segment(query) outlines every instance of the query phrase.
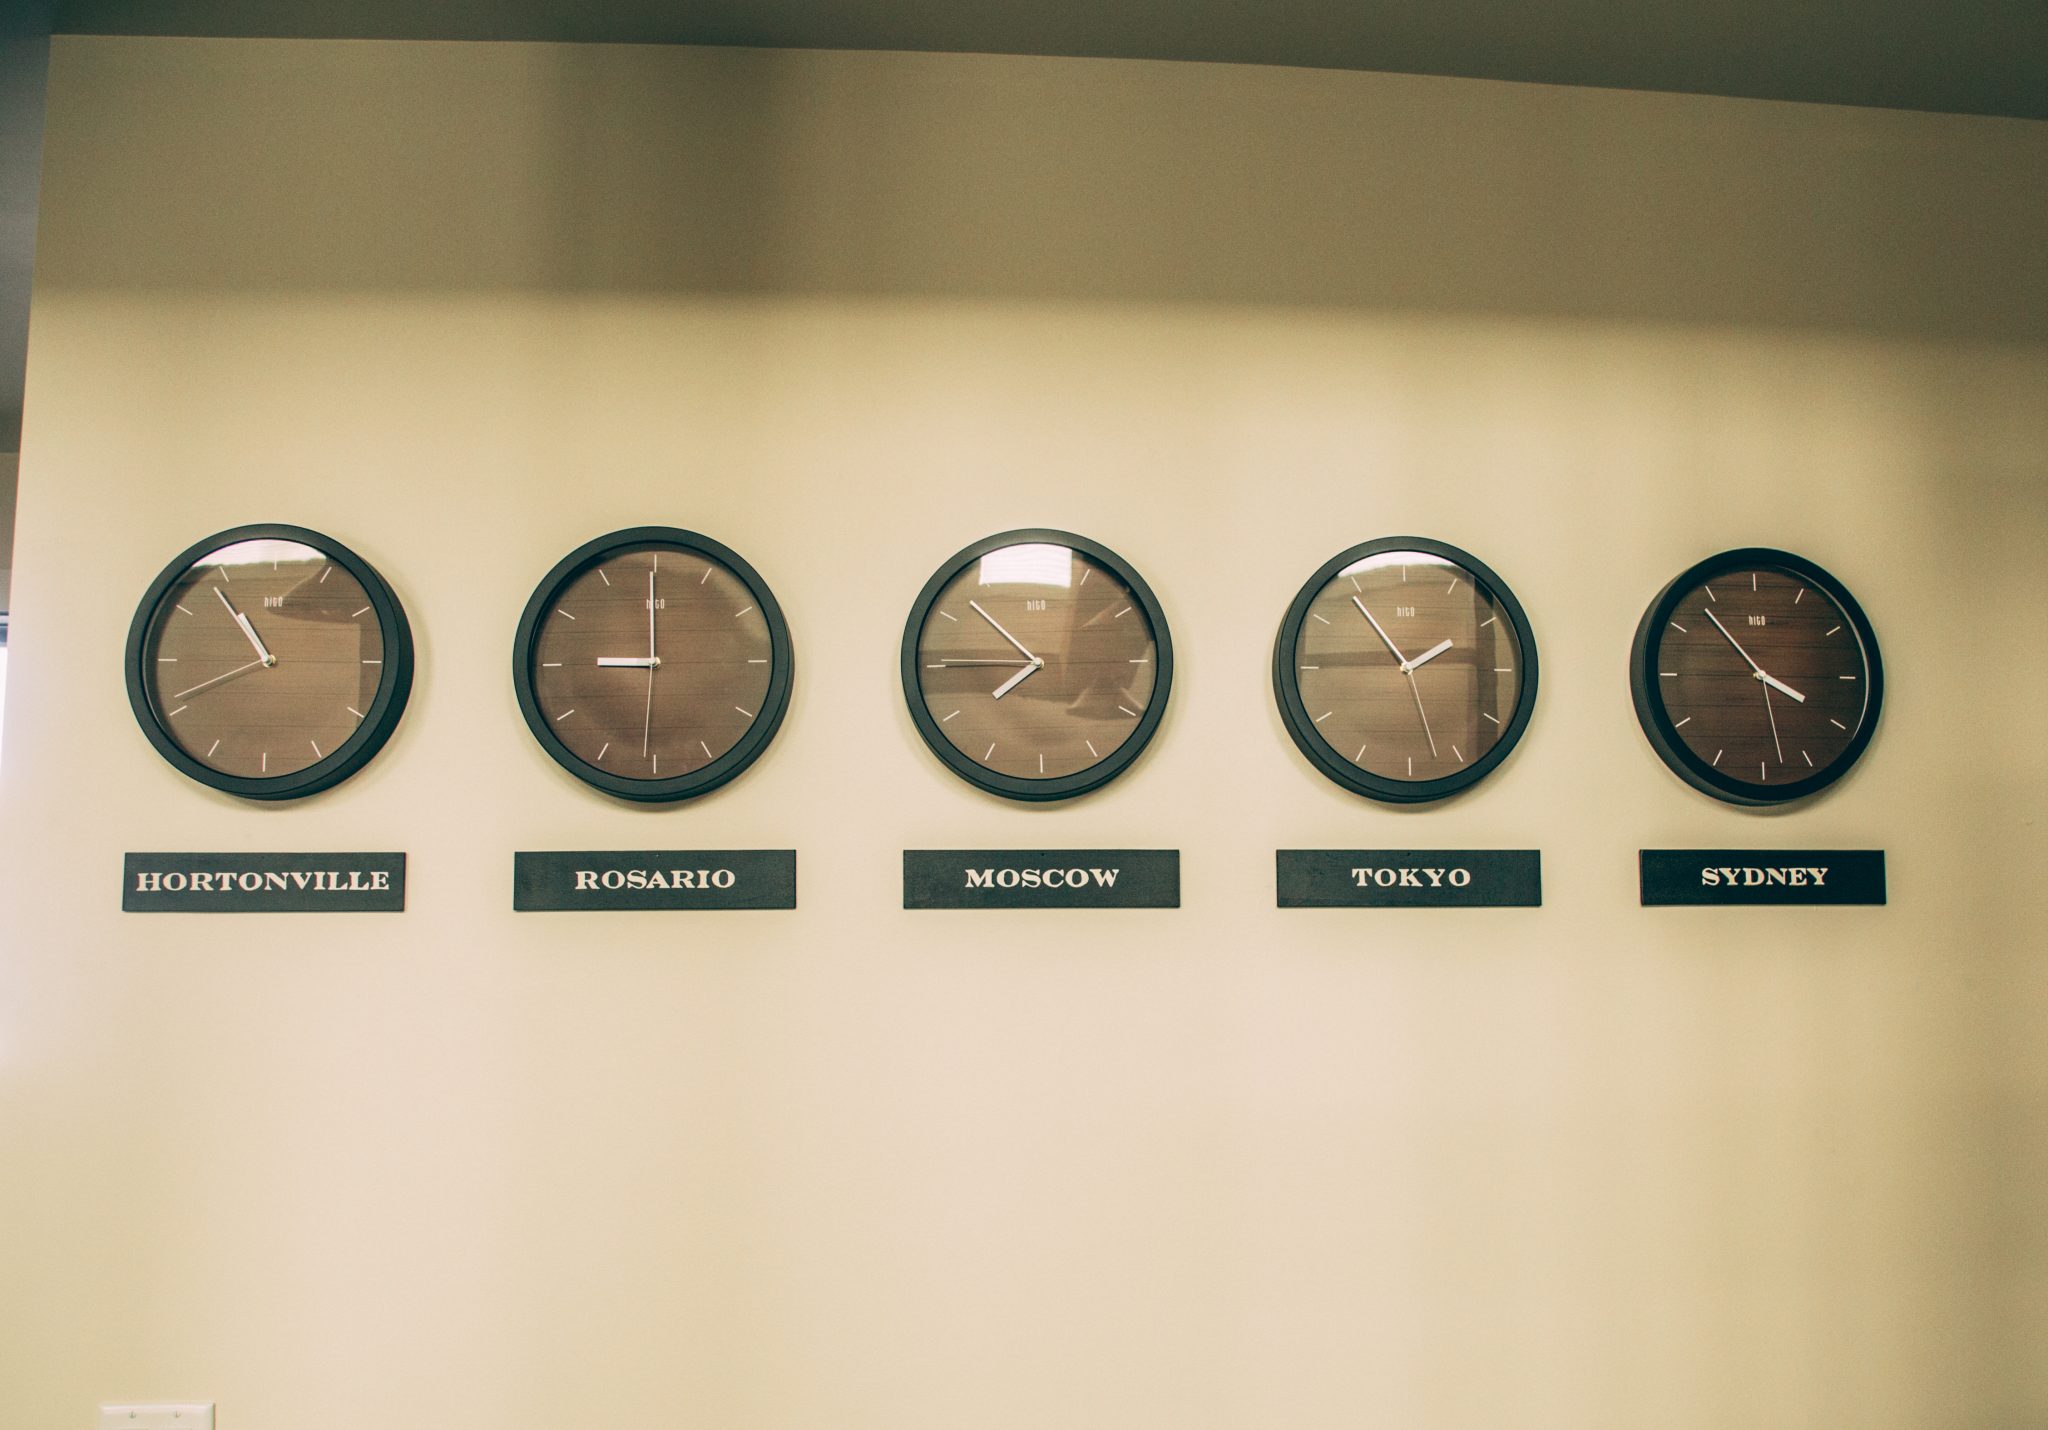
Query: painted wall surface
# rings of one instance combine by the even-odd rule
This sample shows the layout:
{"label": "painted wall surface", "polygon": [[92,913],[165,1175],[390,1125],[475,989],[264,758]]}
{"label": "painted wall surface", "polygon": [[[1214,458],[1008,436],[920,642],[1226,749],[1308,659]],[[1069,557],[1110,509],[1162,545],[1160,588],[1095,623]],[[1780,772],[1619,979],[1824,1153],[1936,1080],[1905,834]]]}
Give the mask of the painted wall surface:
{"label": "painted wall surface", "polygon": [[[1357,74],[1084,61],[480,45],[59,40],[52,63],[0,830],[0,1426],[83,1426],[100,1397],[210,1397],[232,1427],[1157,1427],[1919,1427],[2048,1423],[2048,1007],[2042,558],[2048,503],[2048,128],[2040,124]],[[244,806],[187,783],[152,754],[126,709],[119,659],[133,604],[164,560],[209,531],[265,519],[326,529],[377,563],[409,607],[421,655],[414,703],[386,754],[346,786],[293,808]],[[782,597],[800,662],[788,724],[753,772],[688,808],[628,809],[587,792],[545,758],[520,723],[507,673],[513,622],[538,576],[590,535],[648,521],[696,527],[744,552]],[[1071,807],[1021,808],[976,795],[923,752],[895,684],[902,618],[931,568],[974,537],[1028,523],[1087,532],[1135,562],[1168,609],[1181,666],[1164,730],[1131,776]],[[1396,532],[1451,540],[1495,566],[1531,611],[1544,657],[1542,701],[1523,746],[1491,782],[1447,807],[1388,810],[1325,783],[1290,746],[1268,693],[1269,642],[1298,583],[1343,545]],[[1710,551],[1755,542],[1804,552],[1848,582],[1877,626],[1892,684],[1863,766],[1827,797],[1774,817],[1719,807],[1672,778],[1634,727],[1624,669],[1634,623],[1663,580]],[[123,916],[116,889],[124,850],[407,849],[411,907],[401,916]],[[514,915],[516,848],[797,847],[798,910],[686,917]],[[1001,845],[1183,848],[1184,909],[1033,916],[903,912],[900,850]],[[1545,908],[1453,912],[1275,910],[1275,847],[1541,847]],[[1883,847],[1891,858],[1888,908],[1778,912],[1639,909],[1635,851],[1646,845]]]}

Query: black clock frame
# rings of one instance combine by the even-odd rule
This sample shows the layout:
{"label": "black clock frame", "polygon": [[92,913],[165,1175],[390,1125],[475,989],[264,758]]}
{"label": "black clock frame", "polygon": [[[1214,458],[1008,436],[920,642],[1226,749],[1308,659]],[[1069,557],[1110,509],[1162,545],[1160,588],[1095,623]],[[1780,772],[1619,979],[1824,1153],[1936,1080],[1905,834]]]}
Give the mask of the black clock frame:
{"label": "black clock frame", "polygon": [[[535,739],[551,758],[590,787],[635,803],[675,803],[707,794],[739,776],[767,750],[786,715],[793,687],[793,644],[784,614],[768,585],[751,564],[725,545],[700,533],[667,526],[642,526],[615,531],[590,540],[564,557],[538,583],[518,622],[512,652],[513,685],[521,713]],[[589,569],[623,550],[652,545],[679,547],[720,563],[741,580],[763,616],[770,634],[770,680],[761,710],[738,743],[700,770],[665,779],[639,780],[599,769],[567,748],[541,710],[534,688],[534,651],[542,620],[565,586]]]}
{"label": "black clock frame", "polygon": [[[409,623],[401,602],[379,573],[352,550],[322,533],[289,524],[252,524],[226,530],[193,544],[167,565],[146,590],[131,624],[125,651],[125,679],[131,706],[145,736],[167,762],[190,779],[230,795],[258,801],[284,801],[316,794],[346,780],[374,758],[396,729],[408,701],[414,673],[414,653]],[[304,769],[273,777],[234,776],[210,768],[185,751],[173,737],[148,692],[145,668],[146,647],[157,615],[174,584],[204,556],[230,545],[253,540],[284,540],[309,546],[343,569],[361,585],[371,603],[385,648],[378,689],[354,732],[329,755]]]}
{"label": "black clock frame", "polygon": [[[1487,565],[1460,548],[1427,538],[1396,536],[1370,540],[1347,549],[1327,561],[1305,582],[1282,618],[1273,647],[1272,676],[1276,705],[1292,741],[1320,773],[1352,792],[1386,803],[1411,804],[1434,802],[1470,788],[1496,769],[1516,747],[1533,714],[1539,679],[1539,660],[1535,637],[1524,610],[1510,588]],[[1434,556],[1456,565],[1490,595],[1515,634],[1520,650],[1520,687],[1515,709],[1503,726],[1500,737],[1484,755],[1456,773],[1433,780],[1411,781],[1386,778],[1355,765],[1325,740],[1301,699],[1295,656],[1300,631],[1316,595],[1346,567],[1375,555],[1408,551]]]}
{"label": "black clock frame", "polygon": [[[1838,579],[1809,559],[1775,548],[1747,547],[1720,552],[1687,568],[1663,587],[1645,611],[1632,643],[1629,671],[1632,701],[1643,733],[1664,763],[1688,785],[1725,803],[1748,808],[1772,808],[1808,798],[1842,778],[1860,759],[1875,731],[1883,698],[1882,662],[1874,631],[1859,604]],[[1842,611],[1861,648],[1867,673],[1863,717],[1842,754],[1825,768],[1799,781],[1767,788],[1740,781],[1716,769],[1686,746],[1664,706],[1655,665],[1655,640],[1687,591],[1729,573],[1759,567],[1785,571],[1819,590]]]}
{"label": "black clock frame", "polygon": [[[1172,641],[1163,610],[1151,588],[1129,563],[1104,545],[1066,530],[1031,528],[998,533],[971,544],[943,563],[926,582],[910,609],[901,646],[901,679],[907,707],[920,736],[940,761],[956,775],[988,793],[1023,802],[1049,802],[1076,797],[1096,790],[1124,773],[1146,749],[1163,719],[1172,685],[1173,665]],[[952,745],[926,707],[921,691],[918,641],[940,591],[967,565],[996,550],[1019,544],[1063,545],[1091,559],[1115,575],[1132,594],[1149,625],[1155,643],[1155,682],[1152,696],[1132,733],[1108,757],[1074,774],[1043,779],[1009,776],[983,767]]]}

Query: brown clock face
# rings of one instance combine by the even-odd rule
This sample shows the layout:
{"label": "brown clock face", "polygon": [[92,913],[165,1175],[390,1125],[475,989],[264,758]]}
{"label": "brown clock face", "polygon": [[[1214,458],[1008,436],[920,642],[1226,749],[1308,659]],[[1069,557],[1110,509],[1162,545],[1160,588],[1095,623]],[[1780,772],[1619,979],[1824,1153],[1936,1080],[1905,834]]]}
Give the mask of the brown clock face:
{"label": "brown clock face", "polygon": [[529,674],[532,699],[553,738],[578,762],[615,777],[654,784],[701,772],[735,750],[764,716],[776,658],[768,615],[746,580],[717,556],[670,543],[640,542],[616,546],[548,591],[532,632]]}
{"label": "brown clock face", "polygon": [[1809,576],[1765,565],[1748,565],[1685,583],[1652,640],[1654,669],[1644,671],[1673,736],[1704,766],[1726,779],[1766,792],[1829,775],[1860,742],[1870,697],[1870,668],[1858,626],[1839,602]]}
{"label": "brown clock face", "polygon": [[[914,614],[905,656],[906,693],[928,744],[958,772],[993,792],[1021,799],[1058,798],[1092,788],[1128,764],[1155,728],[1170,675],[1170,653],[1152,594],[1113,554],[1075,539],[995,540],[966,552],[928,587]],[[1015,537],[1064,535],[1060,533],[1009,533]]]}
{"label": "brown clock face", "polygon": [[385,676],[386,647],[375,604],[361,582],[344,566],[312,546],[289,540],[259,539],[234,542],[206,553],[174,579],[155,607],[141,649],[141,678],[158,728],[187,756],[206,771],[240,780],[278,780],[317,766],[341,751],[369,715]]}
{"label": "brown clock face", "polygon": [[1517,626],[1484,581],[1449,557],[1417,550],[1376,551],[1342,568],[1311,597],[1295,636],[1291,676],[1313,733],[1343,760],[1383,780],[1423,783],[1446,780],[1487,757],[1515,723],[1524,684],[1524,654]]}

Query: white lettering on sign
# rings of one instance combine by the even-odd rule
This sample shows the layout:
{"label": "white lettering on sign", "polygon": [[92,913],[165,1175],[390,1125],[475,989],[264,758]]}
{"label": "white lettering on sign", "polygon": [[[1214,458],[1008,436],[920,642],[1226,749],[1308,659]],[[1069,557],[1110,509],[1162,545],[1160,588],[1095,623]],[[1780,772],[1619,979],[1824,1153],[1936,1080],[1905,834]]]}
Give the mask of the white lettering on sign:
{"label": "white lettering on sign", "polygon": [[389,891],[391,871],[293,870],[289,871],[177,870],[169,871],[137,871],[135,893],[217,893],[310,890],[318,892]]}
{"label": "white lettering on sign", "polygon": [[729,889],[736,884],[736,874],[730,869],[671,869],[666,870],[620,869],[597,870],[579,869],[574,871],[574,888],[578,891],[621,891]]}
{"label": "white lettering on sign", "polygon": [[1074,868],[1036,869],[965,869],[965,888],[1063,888],[1114,887],[1121,870],[1116,868]]}
{"label": "white lettering on sign", "polygon": [[1350,872],[1356,887],[1381,887],[1437,888],[1446,886],[1460,888],[1469,886],[1472,878],[1470,870],[1462,867],[1447,868],[1437,867],[1388,868],[1376,866],[1352,868]]}
{"label": "white lettering on sign", "polygon": [[1824,886],[1830,866],[1781,866],[1775,867],[1741,866],[1734,867],[1721,866],[1702,868],[1701,873],[1702,887]]}

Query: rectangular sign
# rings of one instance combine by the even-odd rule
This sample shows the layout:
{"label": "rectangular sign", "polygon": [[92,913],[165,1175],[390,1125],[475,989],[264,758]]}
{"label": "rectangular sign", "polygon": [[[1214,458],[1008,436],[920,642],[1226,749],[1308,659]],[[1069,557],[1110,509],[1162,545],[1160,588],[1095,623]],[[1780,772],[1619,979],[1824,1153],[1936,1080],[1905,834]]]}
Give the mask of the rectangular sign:
{"label": "rectangular sign", "polygon": [[911,909],[1135,908],[1177,908],[1180,904],[1180,855],[1178,850],[905,850],[904,855],[904,908]]}
{"label": "rectangular sign", "polygon": [[1542,905],[1539,850],[1280,850],[1276,852],[1276,906],[1283,908],[1383,907],[1532,907]]}
{"label": "rectangular sign", "polygon": [[130,912],[402,912],[405,905],[405,853],[129,853],[125,856],[122,907]]}
{"label": "rectangular sign", "polygon": [[1888,900],[1883,850],[1645,850],[1640,851],[1640,898],[1643,906],[1702,905],[1883,905]]}
{"label": "rectangular sign", "polygon": [[796,854],[794,850],[684,851],[522,851],[515,854],[513,907],[520,911],[719,910],[792,909],[796,907]]}

